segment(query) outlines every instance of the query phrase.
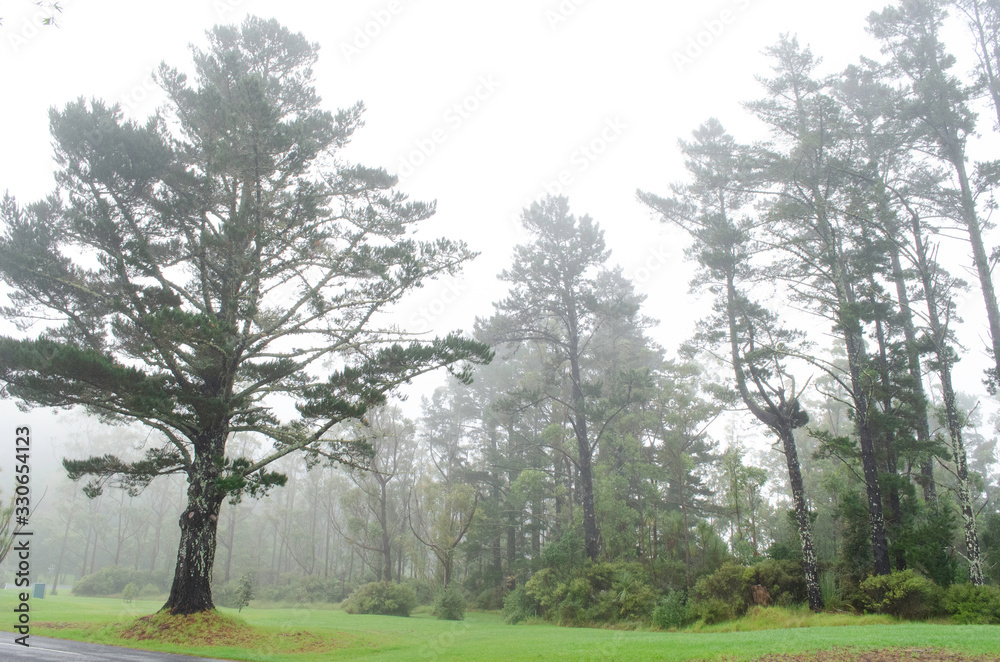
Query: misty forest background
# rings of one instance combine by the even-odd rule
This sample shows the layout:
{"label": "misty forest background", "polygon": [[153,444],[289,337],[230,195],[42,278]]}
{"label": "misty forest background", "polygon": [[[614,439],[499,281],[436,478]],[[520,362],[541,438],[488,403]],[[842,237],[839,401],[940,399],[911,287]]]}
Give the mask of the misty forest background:
{"label": "misty forest background", "polygon": [[[241,579],[252,573],[256,600],[338,603],[367,582],[403,583],[424,603],[447,585],[475,609],[503,609],[511,622],[536,616],[568,624],[653,620],[666,627],[733,618],[755,604],[809,604],[812,608],[878,610],[881,596],[870,577],[892,577],[916,599],[895,614],[956,613],[970,586],[1000,586],[1000,408],[994,394],[1000,378],[1000,320],[992,276],[1000,251],[990,245],[1000,162],[982,158],[996,142],[1000,120],[1000,3],[988,0],[909,2],[872,14],[869,30],[884,44],[883,54],[824,76],[819,56],[788,36],[769,49],[773,70],[760,72],[761,93],[744,108],[769,133],[765,141],[745,144],[709,118],[678,146],[688,168],[688,179],[636,197],[687,243],[694,290],[715,306],[686,345],[664,349],[650,339],[649,330],[672,321],[671,310],[649,310],[604,246],[601,224],[563,197],[549,197],[523,210],[524,239],[499,277],[511,291],[471,333],[496,351],[492,363],[477,368],[471,386],[452,379],[415,404],[385,406],[366,415],[373,455],[366,471],[291,453],[270,467],[288,478],[263,498],[225,502],[220,517],[212,587],[217,605],[237,602]],[[33,518],[32,571],[56,591],[115,596],[132,583],[141,595],[165,595],[173,578],[187,484],[181,475],[159,477],[144,489],[105,480],[98,490],[67,477],[35,446],[35,481],[53,471]],[[141,426],[107,427],[75,411],[59,415],[73,425],[59,452],[70,459],[111,454],[135,461],[159,441]],[[230,455],[251,457],[269,442],[241,432],[231,440]],[[982,384],[954,384],[952,370],[959,361],[981,363]],[[956,297],[982,298],[982,318],[957,320]],[[959,321],[979,329],[978,344],[963,347],[954,336]],[[951,51],[976,52],[975,71],[959,71]]]}

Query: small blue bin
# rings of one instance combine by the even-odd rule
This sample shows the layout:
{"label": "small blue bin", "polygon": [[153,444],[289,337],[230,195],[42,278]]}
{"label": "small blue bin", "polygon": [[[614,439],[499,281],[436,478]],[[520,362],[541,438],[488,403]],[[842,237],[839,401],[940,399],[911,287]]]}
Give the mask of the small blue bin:
{"label": "small blue bin", "polygon": [[35,583],[33,591],[33,598],[44,599],[45,587],[45,583]]}

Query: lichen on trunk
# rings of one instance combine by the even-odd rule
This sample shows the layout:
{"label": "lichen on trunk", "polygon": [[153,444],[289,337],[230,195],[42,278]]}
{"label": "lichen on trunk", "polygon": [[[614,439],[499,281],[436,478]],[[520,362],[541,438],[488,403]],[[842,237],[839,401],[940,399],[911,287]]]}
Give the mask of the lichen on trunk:
{"label": "lichen on trunk", "polygon": [[181,534],[174,577],[168,599],[161,610],[177,615],[189,614],[214,609],[211,585],[217,538],[219,512],[225,495],[217,486],[218,471],[214,463],[199,457],[189,476],[188,503],[179,520]]}

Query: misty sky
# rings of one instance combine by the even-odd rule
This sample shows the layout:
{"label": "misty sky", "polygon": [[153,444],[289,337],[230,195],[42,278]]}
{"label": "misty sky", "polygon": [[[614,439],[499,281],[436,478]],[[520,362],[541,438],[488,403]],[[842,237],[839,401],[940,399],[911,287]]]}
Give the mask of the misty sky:
{"label": "misty sky", "polygon": [[[198,0],[152,3],[118,0],[63,0],[57,28],[38,26],[43,13],[27,0],[0,3],[0,74],[5,101],[0,106],[0,186],[24,203],[49,193],[54,185],[47,111],[82,96],[120,102],[127,116],[142,120],[162,101],[149,73],[162,61],[190,70],[189,43],[204,47],[204,32],[216,23],[236,23],[249,13],[273,18],[321,45],[315,80],[326,108],[333,110],[363,100],[367,107],[366,124],[345,153],[346,158],[401,175],[400,189],[419,200],[438,200],[438,213],[422,229],[423,238],[441,235],[463,240],[481,254],[457,280],[432,283],[400,308],[400,323],[412,330],[470,330],[476,315],[488,315],[505,288],[496,279],[520,237],[516,221],[522,207],[548,193],[568,194],[573,212],[591,214],[605,229],[612,258],[648,297],[645,314],[665,321],[650,334],[672,354],[705,310],[687,290],[693,266],[683,261],[684,236],[658,225],[635,199],[636,187],[661,194],[684,173],[676,143],[710,116],[718,116],[738,140],[748,141],[765,137],[739,104],[763,95],[753,76],[770,73],[761,51],[789,31],[824,57],[823,72],[838,71],[861,55],[878,56],[877,47],[864,31],[866,14],[883,6],[881,2],[808,3],[794,0],[720,0],[698,3],[592,0],[476,2],[468,0],[384,0],[353,2]],[[978,389],[985,324],[979,292],[971,291],[960,306],[970,356],[961,366],[964,389]],[[13,404],[1,402],[0,413],[7,418]],[[47,417],[31,413],[34,425],[44,425]],[[16,332],[5,320],[0,333]]]}

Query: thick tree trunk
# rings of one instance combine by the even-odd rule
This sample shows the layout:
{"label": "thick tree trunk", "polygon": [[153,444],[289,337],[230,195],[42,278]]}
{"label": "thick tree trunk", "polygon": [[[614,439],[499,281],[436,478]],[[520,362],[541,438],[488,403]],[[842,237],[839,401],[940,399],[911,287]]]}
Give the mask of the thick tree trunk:
{"label": "thick tree trunk", "polygon": [[211,460],[202,457],[196,459],[189,480],[187,508],[181,513],[180,523],[181,534],[174,577],[169,597],[162,609],[174,615],[190,614],[215,609],[212,597],[211,584],[217,539],[218,518],[224,495],[216,487],[217,470]]}

